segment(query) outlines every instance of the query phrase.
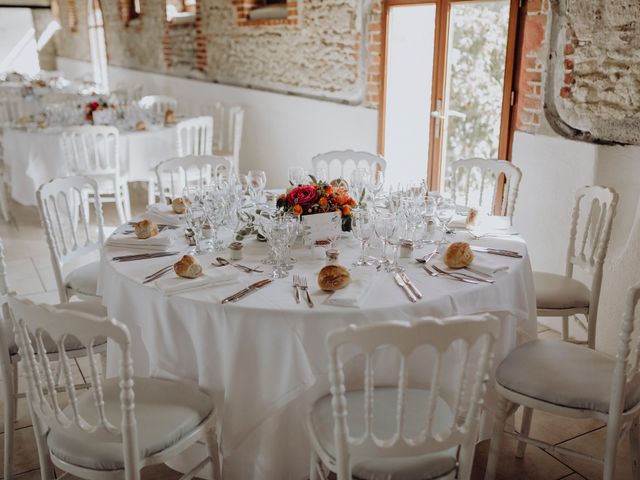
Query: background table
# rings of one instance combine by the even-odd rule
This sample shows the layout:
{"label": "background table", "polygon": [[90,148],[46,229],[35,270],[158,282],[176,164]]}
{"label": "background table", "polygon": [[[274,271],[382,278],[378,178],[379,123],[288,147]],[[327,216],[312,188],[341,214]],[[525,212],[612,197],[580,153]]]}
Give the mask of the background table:
{"label": "background table", "polygon": [[[12,197],[18,202],[24,205],[36,205],[36,190],[43,184],[54,178],[69,174],[60,146],[61,128],[52,127],[40,130],[29,130],[13,128],[5,128],[3,136],[4,158],[9,170]],[[159,162],[177,156],[176,144],[177,138],[176,127],[159,127],[144,131],[121,131],[120,136],[121,143],[120,150],[122,172],[128,172],[128,181],[148,181],[153,169]]]}
{"label": "background table", "polygon": [[[307,275],[316,307],[310,310],[304,302],[295,304],[290,277],[280,280],[237,303],[220,305],[222,298],[261,278],[260,274],[240,274],[240,282],[167,297],[151,284],[141,285],[143,277],[176,260],[163,258],[139,262],[115,263],[110,258],[126,251],[109,247],[103,250],[100,289],[110,315],[125,323],[131,331],[136,375],[193,380],[213,393],[218,410],[226,478],[237,479],[253,478],[278,480],[307,478],[309,449],[304,423],[308,409],[315,399],[328,393],[328,358],[323,341],[330,330],[350,324],[366,324],[393,320],[412,321],[426,315],[441,317],[459,314],[491,312],[500,318],[503,331],[495,349],[496,365],[523,338],[536,337],[535,298],[532,275],[525,244],[520,240],[482,239],[472,243],[518,250],[524,254],[523,260],[496,256],[510,266],[508,273],[496,277],[496,283],[474,285],[430,277],[413,261],[403,261],[411,278],[425,297],[412,305],[388,274],[368,268],[375,281],[361,309],[335,307],[323,303],[328,296],[316,287],[316,275],[323,264],[304,250],[293,250],[298,259],[293,272]],[[244,264],[256,265],[266,252],[265,245],[254,241],[246,242]],[[357,243],[351,239],[339,241],[342,264],[349,265],[358,254]],[[490,391],[486,402],[489,410],[496,404]],[[109,355],[110,372],[115,372],[115,355]],[[190,462],[199,461],[205,454],[194,452]],[[459,233],[458,237],[469,241],[467,233]],[[202,256],[202,263],[210,261],[213,256]],[[362,377],[362,369],[352,370]]]}

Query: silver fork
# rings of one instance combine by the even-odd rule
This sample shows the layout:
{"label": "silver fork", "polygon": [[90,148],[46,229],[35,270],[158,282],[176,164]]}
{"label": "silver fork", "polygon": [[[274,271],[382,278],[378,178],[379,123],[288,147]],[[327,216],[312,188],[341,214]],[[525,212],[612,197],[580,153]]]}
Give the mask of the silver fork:
{"label": "silver fork", "polygon": [[298,275],[294,274],[293,277],[293,287],[295,290],[295,299],[297,304],[301,303],[300,302],[300,284]]}
{"label": "silver fork", "polygon": [[307,283],[306,277],[302,276],[298,276],[299,282],[299,288],[304,292],[306,297],[305,298],[309,308],[313,308],[314,304],[309,293]]}
{"label": "silver fork", "polygon": [[436,272],[447,275],[452,275],[465,277],[474,280],[486,283],[490,283],[492,284],[496,282],[493,279],[487,278],[482,278],[477,276],[471,275],[461,271],[452,272],[448,272],[439,268],[435,265],[432,265],[432,267]]}
{"label": "silver fork", "polygon": [[423,266],[424,269],[430,276],[435,277],[442,277],[448,279],[474,284],[478,284],[478,282],[464,277],[460,277],[450,274],[444,274],[444,275],[431,270],[430,271],[429,267],[426,265]]}

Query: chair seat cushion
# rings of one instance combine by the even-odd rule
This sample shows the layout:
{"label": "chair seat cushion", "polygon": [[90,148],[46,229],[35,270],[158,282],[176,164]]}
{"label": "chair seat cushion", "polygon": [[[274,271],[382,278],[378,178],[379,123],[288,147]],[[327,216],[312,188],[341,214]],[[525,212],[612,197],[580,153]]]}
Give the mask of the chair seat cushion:
{"label": "chair seat cushion", "polygon": [[[608,413],[612,384],[612,376],[615,364],[615,359],[604,354],[585,347],[555,340],[543,340],[539,339],[525,343],[511,352],[502,362],[496,370],[496,380],[498,384],[511,391],[545,402],[564,407],[589,410]],[[627,410],[640,402],[640,382],[631,382],[627,389],[624,407]]]}
{"label": "chair seat cushion", "polygon": [[[73,302],[58,304],[54,306],[57,308],[87,313],[97,316],[102,317],[107,317],[107,309],[98,301],[82,301],[78,302]],[[65,351],[70,352],[87,347],[72,336],[68,336],[65,341]],[[58,349],[49,336],[44,336],[45,347],[48,353],[56,353]],[[14,355],[18,353],[18,348],[12,336],[12,342],[9,347],[10,355]],[[97,337],[95,341],[94,346],[102,345],[106,343],[106,338],[102,337]]]}
{"label": "chair seat cushion", "polygon": [[65,280],[67,286],[80,294],[90,296],[97,296],[97,287],[100,265],[98,261],[97,261],[79,267],[69,273]]}
{"label": "chair seat cushion", "polygon": [[[159,452],[174,445],[191,433],[214,411],[212,398],[195,385],[176,381],[135,377],[134,382],[135,408],[140,454],[141,459]],[[63,461],[86,468],[101,470],[116,470],[124,468],[123,449],[122,443],[116,441],[110,442],[93,441],[89,438],[58,430],[49,432],[47,442],[52,454]],[[107,419],[114,425],[120,427],[121,419],[119,378],[112,378],[103,383]],[[92,392],[86,391],[78,399],[79,410],[84,419],[94,426],[98,420]],[[66,407],[65,412],[70,417],[70,407]]]}
{"label": "chair seat cushion", "polygon": [[557,309],[584,308],[589,306],[590,296],[590,292],[589,288],[579,281],[565,276],[551,273],[541,272],[534,272],[534,279],[536,294],[537,309]]}
{"label": "chair seat cushion", "polygon": [[[456,457],[457,446],[437,453],[408,457],[390,457],[352,458],[352,474],[359,479],[368,480],[384,479],[403,480],[428,480],[441,478],[455,471],[457,467]],[[396,431],[397,388],[374,388],[374,410],[373,433],[380,439],[389,439]],[[334,459],[336,452],[333,433],[334,423],[331,394],[321,398],[314,404],[311,414],[311,433],[325,452]],[[404,434],[407,438],[417,438],[424,428],[429,395],[429,390],[407,389]],[[344,393],[347,399],[348,411],[347,417],[349,432],[352,437],[360,437],[364,432],[364,392],[359,390]],[[434,417],[434,432],[445,431],[452,423],[452,412],[444,400],[438,399]]]}

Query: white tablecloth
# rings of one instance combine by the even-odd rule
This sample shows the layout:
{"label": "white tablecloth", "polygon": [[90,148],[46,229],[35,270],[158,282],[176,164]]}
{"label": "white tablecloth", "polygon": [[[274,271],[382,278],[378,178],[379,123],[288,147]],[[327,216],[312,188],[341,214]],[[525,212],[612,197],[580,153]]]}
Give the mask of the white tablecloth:
{"label": "white tablecloth", "polygon": [[[426,315],[439,316],[492,312],[502,320],[502,332],[495,351],[496,365],[522,339],[536,337],[535,297],[531,270],[525,244],[521,240],[483,239],[472,243],[518,250],[524,254],[524,259],[494,257],[509,265],[509,271],[496,279],[495,285],[473,285],[429,277],[414,261],[402,260],[407,272],[425,297],[412,305],[387,273],[368,268],[375,282],[362,309],[334,307],[323,303],[329,296],[316,288],[316,274],[323,265],[306,250],[293,250],[297,260],[294,272],[307,275],[317,308],[310,309],[303,303],[296,305],[290,277],[278,281],[237,303],[221,305],[220,299],[261,278],[259,274],[241,274],[239,283],[165,297],[153,284],[142,286],[143,277],[176,260],[164,258],[126,263],[115,263],[109,258],[126,251],[109,247],[103,250],[100,288],[110,315],[129,325],[132,337],[136,375],[186,379],[196,382],[214,393],[221,431],[225,479],[270,479],[279,480],[307,478],[309,448],[303,421],[313,400],[328,393],[327,357],[324,340],[330,330],[350,324],[364,324],[394,320],[412,321]],[[256,265],[265,254],[265,245],[251,240],[245,247],[244,264]],[[339,247],[342,251],[341,263],[349,265],[357,255],[356,241],[341,239]],[[491,391],[486,401],[490,411],[496,404]],[[116,373],[114,355],[109,358],[110,372]],[[460,238],[469,239],[466,233],[459,233]],[[202,256],[204,264],[212,256]]]}
{"label": "white tablecloth", "polygon": [[[23,129],[5,128],[3,135],[4,160],[10,172],[10,181],[12,196],[18,202],[25,205],[36,205],[35,193],[40,185],[54,178],[69,174],[59,143],[62,129],[55,127],[37,131],[28,131]],[[161,161],[177,156],[176,145],[176,127],[159,127],[146,131],[131,131],[121,132],[120,160],[123,172],[128,172],[129,181],[148,181],[153,168]]]}

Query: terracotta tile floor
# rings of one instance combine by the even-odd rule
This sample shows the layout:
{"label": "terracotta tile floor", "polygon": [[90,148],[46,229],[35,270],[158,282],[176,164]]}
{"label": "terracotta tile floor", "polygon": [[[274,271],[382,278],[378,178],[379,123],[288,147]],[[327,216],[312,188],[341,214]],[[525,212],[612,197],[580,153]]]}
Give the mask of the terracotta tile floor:
{"label": "terracotta tile floor", "polygon": [[[10,288],[39,302],[57,303],[57,294],[47,247],[35,208],[15,206],[13,212],[14,218],[20,219],[7,224],[0,222],[0,237],[4,241],[6,261],[8,268]],[[573,458],[551,455],[537,448],[529,446],[524,459],[514,458],[515,441],[506,441],[499,464],[498,479],[539,480],[573,480],[584,479],[595,480],[601,477],[601,469],[595,464]],[[532,433],[547,441],[575,448],[584,453],[603,455],[605,431],[601,423],[590,420],[566,419],[535,411]],[[27,414],[25,400],[21,399],[19,403],[19,419],[16,425],[16,449],[15,464],[16,480],[39,479],[37,455],[30,419]],[[479,480],[483,478],[489,443],[485,441],[478,444],[472,478]],[[179,478],[179,474],[164,465],[143,470],[143,479],[165,480]],[[621,443],[617,476],[620,480],[631,478],[628,454],[628,443],[625,438]],[[143,204],[144,192],[133,191],[134,209],[140,211]],[[117,221],[112,206],[106,206],[105,217],[108,225],[116,225]],[[541,327],[540,337],[558,338],[555,331]],[[4,421],[0,421],[0,453],[4,439]],[[79,362],[75,377],[81,379],[83,362]],[[515,422],[520,422],[517,414]]]}

